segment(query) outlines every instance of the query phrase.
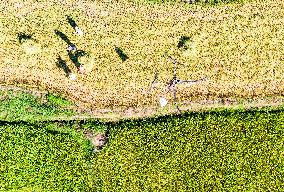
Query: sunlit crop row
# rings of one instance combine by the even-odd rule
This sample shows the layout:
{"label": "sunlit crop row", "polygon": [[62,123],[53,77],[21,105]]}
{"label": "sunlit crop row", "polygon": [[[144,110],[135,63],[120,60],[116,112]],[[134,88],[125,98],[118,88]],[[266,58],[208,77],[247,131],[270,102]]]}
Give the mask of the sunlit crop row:
{"label": "sunlit crop row", "polygon": [[[56,92],[74,101],[79,105],[87,104],[96,108],[123,108],[147,106],[158,106],[161,94],[172,104],[173,100],[171,92],[165,94],[166,83],[172,78],[173,63],[163,56],[166,52],[182,64],[177,66],[177,75],[179,79],[191,80],[209,77],[208,81],[187,86],[182,84],[177,86],[177,95],[178,101],[183,102],[198,100],[234,97],[248,98],[283,94],[284,87],[283,76],[283,37],[284,39],[282,1],[253,2],[240,5],[235,4],[221,5],[217,7],[203,7],[199,5],[171,4],[148,4],[128,2],[102,2],[63,0],[45,1],[39,2],[30,0],[23,2],[10,0],[1,4],[0,29],[0,71],[2,83],[23,84]],[[79,58],[86,70],[86,75],[80,75],[69,57],[66,49],[68,45],[59,37],[55,34],[55,30],[63,32],[78,49],[86,51],[87,55]],[[67,76],[62,68],[58,68],[56,64],[59,56],[64,60],[72,73],[76,75],[72,80]],[[83,37],[78,35],[67,22],[66,15],[72,17],[84,33]],[[151,93],[146,93],[155,75],[158,71],[158,83]],[[182,36],[188,37],[190,41],[186,47],[177,48]],[[18,38],[20,33],[31,35],[32,39],[27,39],[20,43]],[[116,48],[120,49],[128,58],[124,61],[120,58]]]}

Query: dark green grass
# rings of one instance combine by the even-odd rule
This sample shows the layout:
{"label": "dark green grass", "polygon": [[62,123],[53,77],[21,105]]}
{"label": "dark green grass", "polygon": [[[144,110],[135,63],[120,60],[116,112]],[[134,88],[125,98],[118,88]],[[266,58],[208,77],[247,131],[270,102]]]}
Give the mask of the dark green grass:
{"label": "dark green grass", "polygon": [[69,127],[63,127],[55,123],[42,124],[34,125],[22,123],[18,124],[5,124],[1,123],[0,132],[0,190],[7,191],[11,190],[24,191],[89,191],[92,186],[92,177],[93,173],[89,159],[91,154],[89,144],[82,136]]}
{"label": "dark green grass", "polygon": [[36,121],[49,119],[53,117],[66,116],[70,116],[75,114],[75,112],[71,110],[66,110],[64,107],[72,106],[72,103],[60,97],[49,94],[47,97],[45,102],[40,101],[40,99],[30,94],[22,92],[4,91],[0,91],[0,120],[11,121]]}
{"label": "dark green grass", "polygon": [[71,102],[67,100],[62,97],[51,94],[48,94],[47,97],[48,102],[52,105],[54,106],[65,107],[72,106],[72,102]]}
{"label": "dark green grass", "polygon": [[86,122],[80,127],[101,131],[109,130],[110,142],[100,153],[90,154],[90,145],[83,137],[81,132],[74,131],[77,125],[72,122],[68,124],[62,123],[51,123],[34,125],[30,124],[2,124],[0,130],[0,191],[11,189],[42,191],[100,191],[220,191],[281,191],[284,187],[284,110],[268,110],[248,111],[241,110],[235,111],[222,110],[217,112],[189,113],[182,116],[170,116],[140,120],[111,123]]}

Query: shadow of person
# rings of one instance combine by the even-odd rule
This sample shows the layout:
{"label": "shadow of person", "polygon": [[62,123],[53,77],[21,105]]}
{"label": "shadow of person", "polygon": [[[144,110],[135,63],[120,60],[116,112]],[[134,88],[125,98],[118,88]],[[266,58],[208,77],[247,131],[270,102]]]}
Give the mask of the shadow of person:
{"label": "shadow of person", "polygon": [[67,14],[66,18],[67,16],[67,21],[71,26],[74,30],[77,26],[78,28],[78,26],[74,20],[69,16]]}
{"label": "shadow of person", "polygon": [[59,56],[58,55],[56,64],[58,68],[62,68],[64,71],[67,77],[71,74],[71,71],[64,60]]}
{"label": "shadow of person", "polygon": [[76,50],[76,46],[72,43],[66,35],[60,31],[56,30],[54,30],[55,34],[61,38],[61,39],[67,43],[69,49],[70,48],[72,50]]}
{"label": "shadow of person", "polygon": [[79,28],[75,21],[69,16],[67,14],[67,21],[75,31],[77,34],[77,35],[82,36],[83,35],[83,31]]}
{"label": "shadow of person", "polygon": [[68,49],[68,55],[70,59],[74,64],[80,74],[85,74],[85,68],[83,64],[79,62],[79,57],[81,57],[87,54],[85,51],[81,50],[73,51],[69,51]]}
{"label": "shadow of person", "polygon": [[117,47],[115,47],[115,50],[117,54],[118,54],[120,58],[123,62],[127,60],[129,57],[125,54],[121,48]]}
{"label": "shadow of person", "polygon": [[81,50],[76,50],[78,51],[68,51],[68,55],[70,59],[75,65],[77,68],[81,66],[82,65],[79,61],[79,57],[83,56],[87,54],[85,51]]}

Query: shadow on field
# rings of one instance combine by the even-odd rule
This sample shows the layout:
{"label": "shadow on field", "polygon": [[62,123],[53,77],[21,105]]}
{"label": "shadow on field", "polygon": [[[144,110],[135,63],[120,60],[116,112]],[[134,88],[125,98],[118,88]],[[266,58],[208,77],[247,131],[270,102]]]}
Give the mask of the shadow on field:
{"label": "shadow on field", "polygon": [[[147,118],[143,119],[125,120],[117,122],[102,122],[96,119],[78,120],[64,120],[42,121],[29,122],[23,121],[7,122],[9,121],[0,121],[0,127],[11,125],[16,125],[20,126],[24,125],[31,126],[37,129],[46,129],[46,133],[53,135],[57,135],[72,136],[74,132],[71,131],[74,130],[80,135],[85,131],[91,131],[95,134],[96,133],[103,133],[109,142],[111,143],[112,137],[122,130],[129,129],[140,129],[148,124],[152,126],[157,126],[157,130],[165,131],[162,126],[166,126],[173,123],[177,125],[185,119],[189,118],[193,121],[195,120],[200,121],[205,120],[205,124],[209,122],[213,116],[213,124],[214,123],[218,122],[214,117],[219,117],[220,115],[224,119],[233,117],[239,119],[240,121],[247,120],[250,118],[258,119],[258,117],[263,118],[263,114],[266,114],[267,116],[276,115],[283,112],[284,108],[276,109],[262,108],[264,109],[238,110],[234,110],[222,109],[217,111],[197,112],[188,112],[181,114],[160,116]],[[55,129],[47,127],[50,123],[55,125]],[[245,134],[247,131],[245,127],[239,130]],[[98,149],[100,150],[107,147],[108,143],[105,144],[107,145]],[[92,146],[90,149],[90,154],[94,152]],[[86,140],[90,140],[91,138],[85,137]],[[157,136],[153,136],[154,139]],[[155,139],[159,139],[158,137]],[[0,135],[1,137],[1,130]]]}
{"label": "shadow on field", "polygon": [[30,40],[37,41],[33,38],[31,37],[33,36],[25,33],[20,32],[22,33],[18,33],[17,35],[19,43],[22,43],[27,40]]}
{"label": "shadow on field", "polygon": [[85,56],[87,53],[85,51],[81,50],[78,50],[74,52],[70,51],[68,51],[68,55],[70,59],[75,65],[77,68],[81,66],[81,63],[79,61],[79,57]]}
{"label": "shadow on field", "polygon": [[77,28],[78,26],[74,20],[69,16],[67,14],[66,18],[67,16],[67,21],[71,26],[74,30],[76,26]]}
{"label": "shadow on field", "polygon": [[66,42],[69,47],[75,47],[75,46],[65,34],[60,31],[56,30],[54,31],[56,35],[60,37],[62,40]]}
{"label": "shadow on field", "polygon": [[275,115],[281,112],[283,112],[284,108],[278,109],[269,109],[269,107],[265,108],[261,109],[255,108],[247,110],[243,109],[236,110],[230,109],[220,109],[215,111],[193,112],[185,112],[181,114],[173,114],[161,116],[151,117],[143,119],[139,119],[129,120],[131,119],[124,120],[117,122],[109,122],[105,123],[106,128],[107,126],[108,133],[114,131],[112,130],[120,129],[124,129],[130,126],[131,124],[131,127],[141,127],[141,124],[149,122],[153,125],[154,124],[161,124],[177,120],[182,121],[182,119],[185,119],[190,117],[193,118],[198,118],[198,120],[200,120],[208,118],[208,116],[222,116],[226,119],[232,117],[232,116],[237,117],[242,121],[244,119],[248,117],[257,116],[264,114]]}
{"label": "shadow on field", "polygon": [[121,48],[117,47],[115,47],[115,50],[118,55],[123,62],[127,60],[129,57],[125,54]]}
{"label": "shadow on field", "polygon": [[68,75],[72,72],[71,71],[64,60],[59,56],[58,56],[56,64],[58,68],[62,68],[64,71],[66,75],[66,76],[70,76]]}
{"label": "shadow on field", "polygon": [[[283,112],[284,108],[276,109],[272,109],[266,108],[259,109],[257,108],[248,110],[242,109],[237,110],[229,109],[220,109],[216,111],[192,112],[186,112],[182,114],[175,114],[160,116],[152,117],[141,119],[128,119],[116,122],[102,122],[96,119],[76,120],[52,120],[35,122],[19,121],[6,121],[0,120],[0,127],[11,124],[12,125],[18,125],[22,124],[34,126],[40,128],[45,124],[52,123],[57,123],[58,126],[63,126],[72,127],[72,125],[77,125],[80,127],[79,130],[86,125],[88,129],[94,130],[98,127],[104,127],[104,132],[107,137],[109,137],[111,131],[114,130],[127,128],[131,125],[130,127],[141,127],[141,123],[142,124],[149,122],[153,125],[153,124],[157,124],[175,121],[178,119],[182,121],[182,119],[192,117],[198,118],[198,120],[202,120],[207,118],[209,116],[221,116],[225,118],[233,117],[239,117],[240,121],[248,117],[256,117],[262,114],[272,115],[276,115]],[[46,131],[52,134],[69,134],[65,133],[55,130],[48,130]]]}
{"label": "shadow on field", "polygon": [[190,40],[190,37],[186,36],[181,36],[178,43],[177,48],[182,49],[182,48],[187,49],[186,46],[187,42],[191,41]]}
{"label": "shadow on field", "polygon": [[51,130],[47,129],[46,132],[53,135],[59,135],[57,134],[64,135],[70,135],[70,133],[63,132],[55,130]]}

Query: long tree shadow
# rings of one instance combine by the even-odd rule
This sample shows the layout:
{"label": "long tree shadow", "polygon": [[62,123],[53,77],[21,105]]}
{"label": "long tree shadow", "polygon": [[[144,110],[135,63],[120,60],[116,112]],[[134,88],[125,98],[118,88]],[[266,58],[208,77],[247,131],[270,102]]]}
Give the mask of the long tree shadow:
{"label": "long tree shadow", "polygon": [[56,64],[57,66],[58,67],[63,69],[67,77],[70,75],[71,71],[64,60],[59,56],[58,56]]}
{"label": "long tree shadow", "polygon": [[127,60],[129,57],[125,54],[121,48],[117,47],[115,47],[115,50],[117,54],[118,54],[120,58],[123,62]]}

